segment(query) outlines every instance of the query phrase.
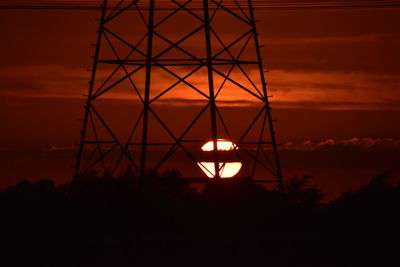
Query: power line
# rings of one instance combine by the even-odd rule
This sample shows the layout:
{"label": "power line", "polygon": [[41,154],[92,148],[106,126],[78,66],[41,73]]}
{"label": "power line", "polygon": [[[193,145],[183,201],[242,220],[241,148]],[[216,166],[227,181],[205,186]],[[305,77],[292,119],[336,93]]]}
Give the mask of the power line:
{"label": "power line", "polygon": [[[335,9],[358,8],[400,8],[400,1],[322,1],[311,1],[307,2],[291,1],[255,1],[253,6],[257,9],[269,10],[290,9]],[[97,10],[101,8],[102,1],[34,1],[6,1],[0,3],[0,9],[24,9],[65,10]],[[165,4],[172,3],[171,1],[160,1],[161,5],[158,9],[163,9],[168,10],[176,8],[178,6],[173,7]],[[108,9],[114,9],[118,5],[118,1],[109,1]],[[197,8],[201,8],[201,6],[196,4],[191,4],[190,7],[195,9]],[[239,5],[246,2],[244,1],[236,1]],[[236,6],[233,4],[227,4],[231,8]],[[146,9],[146,6],[141,5],[140,8]],[[123,8],[122,4],[117,8]],[[132,1],[121,1],[128,3]],[[137,7],[132,7],[133,9]]]}

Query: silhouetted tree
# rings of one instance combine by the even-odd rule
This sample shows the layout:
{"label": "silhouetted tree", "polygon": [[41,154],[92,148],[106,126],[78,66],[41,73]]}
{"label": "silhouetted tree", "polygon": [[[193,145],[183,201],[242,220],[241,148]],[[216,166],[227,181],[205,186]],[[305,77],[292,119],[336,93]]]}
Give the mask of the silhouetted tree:
{"label": "silhouetted tree", "polygon": [[359,189],[343,193],[338,199],[330,203],[322,204],[323,194],[317,187],[312,185],[310,177],[287,179],[284,192],[272,191],[249,181],[234,181],[223,183],[209,183],[200,189],[182,181],[178,170],[167,170],[160,174],[152,170],[142,177],[130,169],[115,179],[108,175],[101,176],[93,172],[64,185],[56,186],[52,181],[44,180],[35,183],[23,182],[0,191],[0,206],[2,214],[1,243],[9,249],[5,254],[17,266],[144,266],[284,266],[370,266],[382,263],[386,266],[395,260],[396,245],[392,246],[389,242],[400,240],[398,208],[400,203],[400,186],[392,182],[388,173],[376,177]]}

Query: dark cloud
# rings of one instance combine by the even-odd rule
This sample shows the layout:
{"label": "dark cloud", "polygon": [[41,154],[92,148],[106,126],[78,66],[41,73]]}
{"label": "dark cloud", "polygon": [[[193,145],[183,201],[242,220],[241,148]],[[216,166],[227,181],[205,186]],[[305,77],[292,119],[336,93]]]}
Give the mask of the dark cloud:
{"label": "dark cloud", "polygon": [[268,90],[275,96],[273,99],[275,104],[281,107],[292,108],[329,109],[399,109],[400,105],[400,92],[398,89],[400,86],[400,79],[398,75],[361,72],[308,71],[307,70],[291,71],[278,69],[270,71],[267,77],[269,84]]}
{"label": "dark cloud", "polygon": [[59,146],[53,145],[49,148],[43,149],[44,152],[50,152],[67,151],[76,151],[77,146]]}

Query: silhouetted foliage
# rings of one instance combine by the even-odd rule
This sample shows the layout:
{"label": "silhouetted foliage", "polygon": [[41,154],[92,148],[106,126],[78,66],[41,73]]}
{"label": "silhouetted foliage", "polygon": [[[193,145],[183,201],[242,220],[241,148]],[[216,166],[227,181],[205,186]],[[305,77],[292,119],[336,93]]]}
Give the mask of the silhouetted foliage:
{"label": "silhouetted foliage", "polygon": [[285,192],[287,196],[293,203],[299,206],[307,207],[316,209],[320,206],[323,199],[324,195],[316,186],[312,186],[308,183],[310,183],[311,177],[309,176],[305,176],[302,178],[294,177],[286,181],[284,186]]}
{"label": "silhouetted foliage", "polygon": [[182,182],[178,170],[168,170],[161,174],[151,170],[143,177],[129,169],[117,178],[90,173],[67,184],[56,186],[52,181],[44,180],[33,183],[23,182],[0,191],[0,206],[2,214],[1,243],[7,250],[2,258],[11,262],[8,266],[191,266],[387,266],[395,264],[400,242],[398,209],[400,202],[400,186],[391,182],[389,172],[376,177],[356,191],[345,192],[331,203],[323,203],[323,193],[311,184],[311,177],[293,178],[286,181],[284,192],[266,190],[262,185],[246,181],[223,183],[208,183],[201,187]]}

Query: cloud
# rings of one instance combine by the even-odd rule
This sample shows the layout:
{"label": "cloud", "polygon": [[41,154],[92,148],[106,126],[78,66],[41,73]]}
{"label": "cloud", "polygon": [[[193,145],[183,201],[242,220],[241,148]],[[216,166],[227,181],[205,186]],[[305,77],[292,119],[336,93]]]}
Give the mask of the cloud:
{"label": "cloud", "polygon": [[[158,102],[161,104],[167,105],[182,106],[195,105],[199,105],[203,106],[207,104],[207,100],[187,99],[179,98],[181,99],[175,98],[171,98],[169,99],[163,99]],[[218,102],[219,107],[220,106],[252,106],[254,103],[252,101],[244,100],[223,100]]]}
{"label": "cloud", "polygon": [[[380,74],[361,72],[311,71],[301,70],[291,71],[280,69],[272,69],[267,76],[269,94],[274,96],[271,100],[273,107],[284,108],[334,110],[372,110],[376,109],[395,110],[400,109],[400,77],[395,74]],[[87,93],[89,73],[81,68],[73,68],[60,65],[30,65],[26,66],[3,68],[0,72],[0,78],[3,82],[0,86],[0,95],[19,97],[42,98],[78,98],[83,99],[82,94]],[[165,105],[180,105],[189,103],[202,106],[206,98],[182,82],[172,90],[161,96],[158,103]],[[226,82],[223,89],[217,99],[221,105],[244,106],[254,105],[261,102],[254,96],[230,82]],[[152,98],[179,80],[161,69],[155,69],[153,76]],[[101,98],[128,100],[138,99],[129,81],[125,80],[110,92],[101,96]],[[203,69],[186,80],[200,91],[208,95],[208,83]],[[258,95],[256,91],[237,68],[230,77],[239,82],[251,91]],[[132,78],[143,97],[143,73],[137,73]],[[100,69],[97,74],[98,80],[104,80],[113,69]],[[125,76],[124,72],[120,71],[109,81],[107,86]],[[248,68],[247,73],[256,81],[259,74],[257,70]],[[175,71],[182,78],[192,70],[180,68]],[[214,80],[217,88],[222,82],[224,78],[216,74]]]}
{"label": "cloud", "polygon": [[20,97],[71,97],[75,98],[81,96],[83,87],[86,86],[89,75],[84,69],[74,67],[74,68],[56,64],[45,64],[41,65],[24,65],[20,66],[4,67],[0,69],[0,79],[2,82],[0,86],[0,95]]}
{"label": "cloud", "polygon": [[377,34],[364,34],[352,35],[330,36],[318,36],[300,37],[294,38],[296,37],[276,38],[265,39],[262,41],[270,45],[334,45],[355,43],[376,42],[388,40],[396,40],[400,39],[400,35],[396,34],[380,33],[381,34],[375,33]]}
{"label": "cloud", "polygon": [[48,152],[65,151],[72,151],[76,150],[76,147],[74,146],[59,146],[53,145],[49,148],[44,149],[41,151]]}
{"label": "cloud", "polygon": [[282,150],[306,151],[333,150],[339,149],[340,150],[352,149],[367,150],[400,150],[400,139],[388,138],[362,138],[352,137],[354,138],[337,140],[333,139],[328,139],[317,142],[309,140],[299,143],[288,142],[283,145]]}
{"label": "cloud", "polygon": [[267,79],[269,82],[269,92],[274,95],[275,104],[280,107],[289,108],[322,109],[391,109],[398,110],[400,107],[400,76],[392,74],[379,74],[363,72],[346,72],[324,71],[289,71],[276,69],[269,72]]}

